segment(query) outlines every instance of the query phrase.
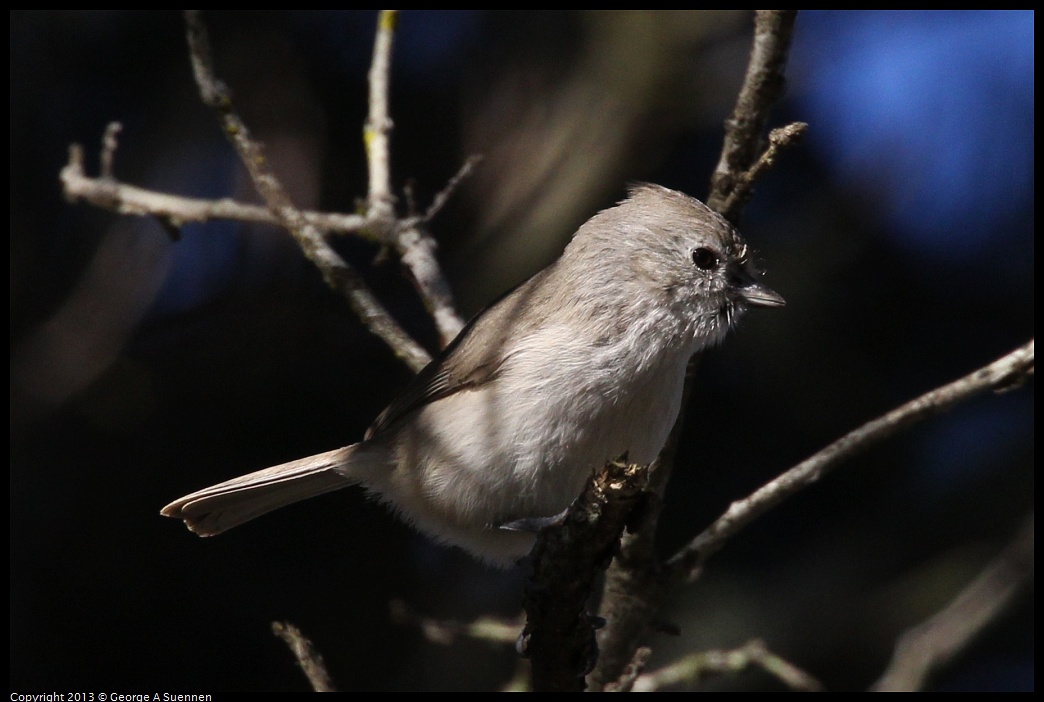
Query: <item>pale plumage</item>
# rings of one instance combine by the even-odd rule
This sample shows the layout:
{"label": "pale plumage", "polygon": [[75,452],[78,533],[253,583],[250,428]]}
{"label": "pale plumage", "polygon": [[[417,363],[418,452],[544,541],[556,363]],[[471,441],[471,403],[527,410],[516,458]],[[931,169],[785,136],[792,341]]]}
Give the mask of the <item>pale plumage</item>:
{"label": "pale plumage", "polygon": [[533,534],[500,528],[517,520],[549,517],[562,511],[578,494],[591,471],[626,452],[632,462],[647,463],[655,458],[678,414],[686,364],[693,353],[720,341],[748,306],[780,307],[783,298],[757,281],[743,240],[726,222],[699,201],[661,186],[639,185],[623,202],[594,216],[580,228],[560,258],[472,320],[440,357],[433,361],[377,419],[361,443],[253,473],[183,497],[164,508],[163,515],[181,518],[198,534],[212,535],[284,505],[359,482],[391,504],[398,514],[438,540],[457,545],[490,562],[505,564],[525,555],[533,544]]}

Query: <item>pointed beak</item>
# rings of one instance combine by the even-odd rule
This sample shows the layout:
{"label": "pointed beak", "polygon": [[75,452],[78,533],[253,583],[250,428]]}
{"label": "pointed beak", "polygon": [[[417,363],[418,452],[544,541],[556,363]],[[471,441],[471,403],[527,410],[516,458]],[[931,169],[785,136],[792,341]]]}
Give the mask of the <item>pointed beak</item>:
{"label": "pointed beak", "polygon": [[781,295],[766,286],[753,281],[750,285],[743,287],[738,290],[739,295],[750,307],[764,307],[768,308],[781,307],[785,306],[785,300]]}
{"label": "pointed beak", "polygon": [[733,294],[740,300],[750,307],[764,307],[769,308],[785,306],[785,301],[782,296],[770,288],[760,283],[749,270],[741,269],[732,271]]}

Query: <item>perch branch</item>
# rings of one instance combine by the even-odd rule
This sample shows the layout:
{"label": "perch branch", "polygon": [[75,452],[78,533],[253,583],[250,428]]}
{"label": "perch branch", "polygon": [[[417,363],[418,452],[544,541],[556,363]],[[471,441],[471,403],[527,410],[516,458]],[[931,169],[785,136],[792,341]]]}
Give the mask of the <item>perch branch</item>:
{"label": "perch branch", "polygon": [[528,620],[518,643],[519,651],[531,659],[533,691],[584,691],[584,678],[597,658],[595,635],[597,620],[587,613],[586,608],[598,576],[609,563],[636,506],[640,505],[647,480],[647,467],[611,461],[589,480],[584,490],[569,508],[559,523],[541,532],[531,555],[534,572],[528,581],[523,602]]}

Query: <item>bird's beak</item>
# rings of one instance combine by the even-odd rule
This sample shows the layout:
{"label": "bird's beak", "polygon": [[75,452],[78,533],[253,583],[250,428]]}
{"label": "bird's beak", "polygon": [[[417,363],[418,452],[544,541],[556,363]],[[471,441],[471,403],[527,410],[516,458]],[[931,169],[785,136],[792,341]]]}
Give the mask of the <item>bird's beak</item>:
{"label": "bird's beak", "polygon": [[740,269],[731,271],[733,293],[737,299],[752,307],[781,307],[785,305],[785,299],[775,291],[759,282],[749,270]]}
{"label": "bird's beak", "polygon": [[741,288],[738,291],[741,298],[751,307],[764,307],[768,308],[781,307],[786,304],[784,299],[781,295],[765,285],[753,281],[751,284]]}

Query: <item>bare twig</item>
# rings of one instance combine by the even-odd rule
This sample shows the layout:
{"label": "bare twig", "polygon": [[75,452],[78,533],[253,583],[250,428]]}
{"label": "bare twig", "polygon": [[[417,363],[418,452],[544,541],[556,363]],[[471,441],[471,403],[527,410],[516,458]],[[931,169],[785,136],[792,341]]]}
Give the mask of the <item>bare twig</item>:
{"label": "bare twig", "polygon": [[[184,197],[141,188],[106,177],[93,178],[85,174],[83,148],[75,143],[70,147],[68,164],[59,172],[65,196],[73,201],[82,200],[92,205],[124,215],[151,216],[169,219],[180,226],[192,222],[206,222],[212,220],[231,220],[277,226],[281,225],[281,220],[267,207],[242,203],[228,198],[215,200]],[[369,226],[366,216],[308,211],[300,211],[306,221],[320,231],[342,233],[363,231]]]}
{"label": "bare twig", "polygon": [[389,221],[394,219],[395,199],[391,192],[390,179],[389,137],[393,126],[388,107],[390,79],[391,51],[398,20],[398,10],[382,10],[379,15],[372,62],[368,78],[370,87],[368,119],[364,127],[364,141],[369,169],[369,209],[379,218]]}
{"label": "bare twig", "polygon": [[[410,271],[416,288],[436,325],[442,346],[447,346],[463,327],[463,322],[455,308],[449,286],[442,273],[435,255],[436,243],[423,226],[431,217],[397,223],[395,216],[395,199],[391,190],[389,137],[393,127],[389,111],[390,71],[393,40],[398,21],[398,10],[381,10],[379,17],[369,78],[370,89],[368,117],[363,131],[369,170],[368,212],[376,234],[386,243],[394,243],[402,261]],[[470,169],[469,162],[443,192],[450,191]],[[433,208],[442,207],[437,198]]]}
{"label": "bare twig", "polygon": [[797,10],[757,10],[753,45],[746,75],[733,112],[727,120],[722,154],[712,177],[708,206],[722,214],[728,221],[737,222],[745,199],[734,202],[732,210],[724,207],[742,175],[755,163],[761,150],[762,138],[771,108],[782,94],[785,83],[784,73]]}
{"label": "bare twig", "polygon": [[[284,222],[267,207],[242,203],[231,199],[210,200],[178,196],[141,188],[106,177],[93,178],[85,175],[83,149],[78,144],[70,145],[69,161],[59,174],[66,197],[72,201],[82,200],[92,205],[124,215],[139,216],[152,216],[177,229],[188,223],[223,219],[279,226]],[[445,202],[448,191],[470,172],[474,159],[470,159],[423,217],[410,219],[397,226],[396,247],[404,264],[410,271],[418,291],[434,319],[444,347],[463,327],[463,322],[455,308],[451,293],[436,259],[434,241],[419,224],[429,221],[434,211]],[[373,216],[300,210],[301,217],[321,233],[353,233],[370,236],[377,228]],[[115,148],[115,139],[110,139],[108,130],[105,143]]]}
{"label": "bare twig", "polygon": [[921,689],[930,675],[948,662],[969,644],[979,632],[1009,606],[1016,595],[1032,581],[1034,570],[1034,520],[1032,514],[1025,522],[1012,542],[967,586],[946,607],[924,622],[906,631],[897,642],[891,662],[882,677],[870,688],[875,691],[916,691]]}
{"label": "bare twig", "polygon": [[392,622],[417,626],[428,641],[441,645],[451,645],[457,637],[463,637],[498,645],[514,645],[525,622],[520,617],[513,620],[490,617],[481,617],[471,622],[463,622],[435,619],[423,616],[411,609],[404,601],[396,599],[389,603]]}
{"label": "bare twig", "polygon": [[274,215],[293,236],[305,254],[319,269],[328,285],[345,295],[351,307],[371,331],[384,340],[401,359],[416,372],[430,362],[430,355],[406,333],[374,296],[355,269],[330,247],[317,229],[292,204],[288,195],[268,165],[260,144],[253,140],[246,126],[233,108],[228,90],[214,75],[209,40],[198,11],[186,11],[187,36],[194,73],[204,103],[214,109],[222,123],[226,136],[237,150],[257,189]]}
{"label": "bare twig", "polygon": [[745,499],[732,503],[725,513],[669,561],[669,566],[678,571],[676,575],[694,577],[709,557],[719,550],[729,538],[787,497],[809,486],[847,459],[905,428],[986,391],[1003,391],[1019,385],[1034,373],[1034,340],[1026,344],[964,377],[929,392],[896,408],[852,431],[760,488]]}
{"label": "bare twig", "polygon": [[770,651],[761,640],[754,640],[736,649],[726,651],[714,650],[691,654],[663,668],[640,675],[635,682],[633,688],[635,692],[652,692],[667,686],[682,683],[694,685],[709,674],[737,673],[755,664],[778,679],[792,690],[805,691],[819,691],[824,688],[817,679]]}
{"label": "bare twig", "polygon": [[809,126],[802,122],[796,122],[779,128],[773,129],[769,136],[769,144],[765,150],[751,167],[738,175],[734,181],[732,191],[726,198],[721,208],[721,212],[738,212],[741,208],[751,197],[754,183],[758,181],[765,173],[775,165],[777,158],[781,152],[797,143]]}
{"label": "bare twig", "polygon": [[619,679],[605,686],[604,692],[629,692],[633,691],[635,683],[644,672],[646,664],[652,653],[652,648],[642,646],[637,649],[631,661],[625,669]]}
{"label": "bare twig", "polygon": [[456,191],[462,182],[471,175],[475,168],[482,159],[482,155],[472,155],[465,162],[458,171],[450,180],[442,190],[434,197],[431,204],[422,217],[422,222],[430,222],[444,206]]}
{"label": "bare twig", "polygon": [[397,16],[395,11],[381,12],[371,72],[370,112],[364,133],[370,176],[367,213],[350,215],[297,210],[265,160],[261,145],[250,137],[248,129],[233,109],[227,88],[214,76],[209,43],[197,10],[186,13],[192,67],[205,103],[217,111],[225,132],[242,159],[267,206],[248,205],[230,199],[206,200],[157,192],[118,182],[112,174],[120,124],[112,122],[104,135],[99,178],[85,176],[82,147],[72,144],[68,163],[60,175],[66,197],[123,214],[155,217],[176,240],[184,223],[223,219],[286,227],[332,289],[342,293],[367,326],[416,372],[431,358],[397,323],[369,291],[359,274],[323,240],[323,234],[351,232],[396,248],[439,332],[442,347],[448,344],[464,325],[455,307],[451,290],[435,255],[437,246],[425,227],[460,182],[472,169],[476,159],[470,159],[437,197],[424,216],[397,220],[391,191],[388,147],[391,122],[387,112],[391,43]]}
{"label": "bare twig", "polygon": [[396,228],[395,245],[402,261],[410,271],[419,294],[435,323],[443,347],[450,344],[465,324],[456,309],[448,283],[442,273],[435,255],[436,243],[427,231],[426,226],[442,208],[464,179],[472,173],[476,164],[482,159],[478,156],[471,156],[458,172],[436,196],[423,216],[410,218]]}
{"label": "bare twig", "polygon": [[398,227],[395,239],[395,245],[402,261],[408,268],[415,286],[427,310],[434,320],[443,347],[447,346],[457,335],[464,326],[464,322],[456,310],[448,283],[442,274],[435,255],[436,242],[419,223],[414,222]]}
{"label": "bare twig", "polygon": [[458,172],[436,196],[423,216],[409,219],[397,229],[395,240],[396,247],[404,264],[409,268],[418,291],[434,321],[443,347],[449,344],[463,328],[464,323],[456,309],[449,286],[439,267],[435,254],[436,244],[425,228],[456,190],[462,181],[471,174],[481,157],[472,155],[464,164]]}
{"label": "bare twig", "polygon": [[272,622],[272,630],[275,635],[284,641],[293,654],[315,692],[332,692],[337,691],[326,669],[322,656],[315,649],[310,640],[305,637],[297,627],[288,622]]}

